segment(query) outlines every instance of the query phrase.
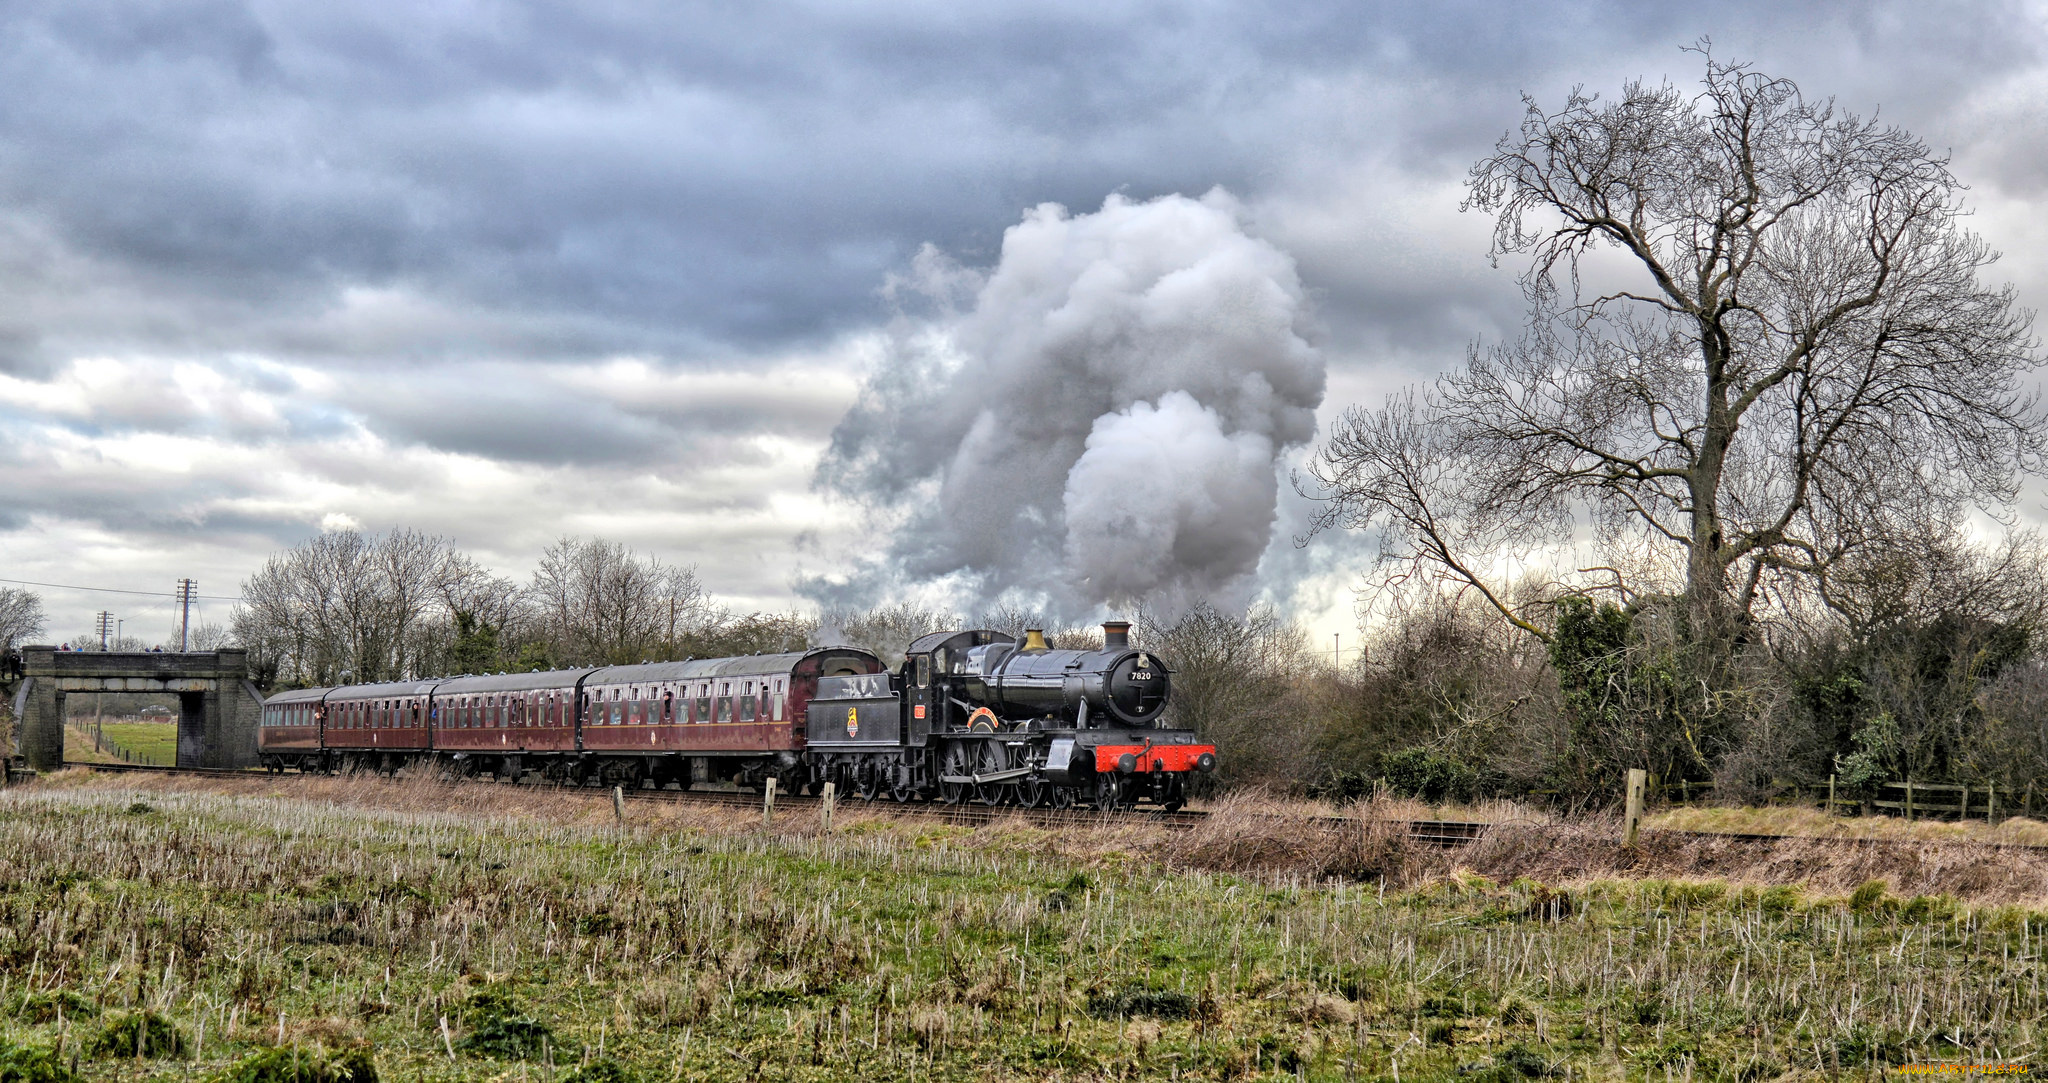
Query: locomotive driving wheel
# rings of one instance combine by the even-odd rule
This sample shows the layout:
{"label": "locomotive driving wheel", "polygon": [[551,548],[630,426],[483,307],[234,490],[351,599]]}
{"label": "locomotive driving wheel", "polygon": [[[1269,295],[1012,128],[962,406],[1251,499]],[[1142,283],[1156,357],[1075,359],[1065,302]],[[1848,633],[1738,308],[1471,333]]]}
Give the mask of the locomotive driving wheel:
{"label": "locomotive driving wheel", "polygon": [[[990,775],[1008,770],[1011,766],[1007,747],[994,739],[981,742],[975,774]],[[974,786],[977,802],[991,807],[1002,804],[1012,795],[1009,786],[1003,782],[979,783]]]}
{"label": "locomotive driving wheel", "polygon": [[1018,780],[1015,785],[1015,790],[1019,804],[1033,808],[1049,807],[1052,803],[1057,789],[1041,776],[1031,775]]}
{"label": "locomotive driving wheel", "polygon": [[947,746],[941,772],[940,797],[945,804],[954,805],[960,804],[968,794],[971,784],[945,781],[947,777],[969,776],[975,773],[975,758],[973,748],[963,743],[956,742]]}
{"label": "locomotive driving wheel", "polygon": [[881,772],[875,764],[862,764],[856,768],[856,778],[855,793],[864,801],[872,802],[883,793],[883,782]]}

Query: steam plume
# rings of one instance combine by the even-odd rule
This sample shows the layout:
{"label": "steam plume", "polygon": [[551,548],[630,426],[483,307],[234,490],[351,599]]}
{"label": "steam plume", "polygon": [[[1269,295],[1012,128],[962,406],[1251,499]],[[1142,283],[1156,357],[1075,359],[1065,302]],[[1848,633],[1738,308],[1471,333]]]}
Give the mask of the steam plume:
{"label": "steam plume", "polygon": [[812,583],[813,594],[871,593],[890,578],[951,581],[980,603],[1024,597],[1066,614],[1142,597],[1165,609],[1202,599],[1235,606],[1248,598],[1274,526],[1280,454],[1311,439],[1325,378],[1321,353],[1309,342],[1306,298],[1289,255],[1244,231],[1239,204],[1220,188],[1197,200],[1177,195],[1140,203],[1113,196],[1094,214],[1072,215],[1056,204],[1039,205],[1005,233],[999,263],[984,276],[926,248],[899,294],[927,300],[932,311],[899,319],[889,351],[836,431],[819,483],[888,515],[894,527],[886,553],[854,583]]}

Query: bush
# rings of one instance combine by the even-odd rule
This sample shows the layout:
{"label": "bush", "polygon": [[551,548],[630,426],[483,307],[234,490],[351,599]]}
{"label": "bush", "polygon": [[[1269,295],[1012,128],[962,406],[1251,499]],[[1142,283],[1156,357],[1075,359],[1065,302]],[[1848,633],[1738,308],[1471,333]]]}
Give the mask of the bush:
{"label": "bush", "polygon": [[78,1083],[79,1078],[64,1065],[53,1050],[46,1047],[33,1047],[14,1044],[0,1037],[0,1083]]}
{"label": "bush", "polygon": [[1438,803],[1453,800],[1470,800],[1476,787],[1477,774],[1471,767],[1443,753],[1424,747],[1409,747],[1386,755],[1381,762],[1381,772],[1389,787],[1397,795]]}
{"label": "bush", "polygon": [[594,1060],[562,1077],[562,1083],[637,1083],[639,1077],[627,1067],[616,1060],[607,1057]]}
{"label": "bush", "polygon": [[1195,1015],[1196,1001],[1191,995],[1174,991],[1154,991],[1141,988],[1127,988],[1110,993],[1091,996],[1088,1005],[1088,1014],[1099,1019],[1119,1019],[1137,1017],[1150,1017],[1169,1020],[1185,1020]]}
{"label": "bush", "polygon": [[545,1047],[563,1050],[563,1043],[556,1041],[547,1026],[521,1012],[507,992],[492,990],[475,993],[466,1004],[465,1017],[472,1030],[455,1047],[471,1054],[510,1060],[526,1060],[541,1056]]}
{"label": "bush", "polygon": [[75,1020],[97,1014],[97,1006],[79,994],[68,989],[58,989],[48,992],[22,994],[11,1006],[11,1013],[31,1024],[43,1025],[55,1022],[59,1016]]}
{"label": "bush", "polygon": [[156,1059],[182,1056],[186,1047],[182,1034],[169,1020],[154,1012],[145,1010],[126,1014],[110,1022],[91,1042],[87,1053],[95,1057]]}
{"label": "bush", "polygon": [[379,1083],[373,1059],[368,1049],[356,1048],[333,1054],[321,1048],[294,1048],[272,1047],[246,1056],[214,1077],[214,1083]]}

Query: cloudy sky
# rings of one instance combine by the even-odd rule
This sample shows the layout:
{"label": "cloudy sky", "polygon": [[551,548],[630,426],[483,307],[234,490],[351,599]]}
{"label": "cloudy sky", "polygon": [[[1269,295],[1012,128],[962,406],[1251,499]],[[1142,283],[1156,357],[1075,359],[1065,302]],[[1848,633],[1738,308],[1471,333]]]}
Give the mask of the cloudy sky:
{"label": "cloudy sky", "polygon": [[[1126,236],[1211,236],[1183,261],[1212,268],[1224,294],[1264,297],[1266,323],[1242,357],[1282,389],[1259,403],[1141,389],[1089,401],[1041,488],[1076,509],[1109,499],[1076,486],[1199,461],[1223,472],[1299,453],[1301,426],[1457,362],[1471,340],[1512,331],[1521,310],[1510,273],[1486,263],[1487,220],[1457,212],[1463,171],[1519,118],[1521,92],[1554,103],[1575,84],[1610,92],[1631,76],[1697,81],[1696,39],[1950,147],[1987,235],[2031,308],[2048,300],[2043,158],[2048,152],[2048,9],[2008,4],[1123,4],[582,4],[15,1],[0,8],[0,578],[168,593],[176,577],[197,577],[211,620],[266,555],[333,526],[429,530],[522,580],[544,543],[561,534],[602,535],[689,564],[736,607],[804,605],[835,590],[889,590],[853,573],[877,560],[982,592],[1049,585],[1004,531],[961,534],[947,518],[1002,488],[906,476],[893,488],[877,470],[922,471],[918,402],[949,449],[982,440],[997,465],[1062,419],[1035,406],[991,444],[956,403],[977,393],[987,414],[1077,347],[1032,324],[1034,273],[1082,251],[1120,251]],[[1346,628],[1362,546],[1340,538],[1289,546],[1303,511],[1283,489],[1274,521],[1201,557],[1257,565],[1232,588],[1277,597],[1325,632]],[[918,336],[938,326],[977,342],[999,378],[929,382],[890,412],[859,408],[879,379],[915,380]],[[168,628],[170,599],[42,588],[57,635],[81,633],[104,607],[150,638]],[[1267,499],[1254,479],[1160,506],[1186,524]],[[1103,537],[1066,538],[1065,560],[1139,590],[1174,586],[1100,561]],[[1205,337],[1192,314],[1127,364]],[[1154,433],[1177,424],[1194,444],[1158,459]],[[1111,291],[1102,328],[1141,318]],[[944,321],[1000,292],[1011,309]],[[888,430],[858,463],[846,434]],[[891,520],[848,495],[894,499]]]}

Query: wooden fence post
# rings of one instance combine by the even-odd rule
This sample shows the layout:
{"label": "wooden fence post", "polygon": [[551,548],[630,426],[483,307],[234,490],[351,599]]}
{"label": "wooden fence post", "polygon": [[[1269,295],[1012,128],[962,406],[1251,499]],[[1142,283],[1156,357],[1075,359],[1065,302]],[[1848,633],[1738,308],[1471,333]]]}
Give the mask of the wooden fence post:
{"label": "wooden fence post", "polygon": [[1994,823],[1997,817],[1996,794],[1996,785],[1994,781],[1987,784],[1987,802],[1986,817],[1987,823]]}
{"label": "wooden fence post", "polygon": [[623,827],[624,811],[624,792],[622,786],[615,786],[612,792],[615,822],[619,826]]}
{"label": "wooden fence post", "polygon": [[836,797],[836,787],[834,782],[829,781],[824,784],[822,795],[821,818],[823,832],[830,834],[832,830],[832,822]]}
{"label": "wooden fence post", "polygon": [[1625,809],[1624,846],[1630,848],[1636,847],[1643,808],[1644,790],[1648,774],[1643,769],[1630,769],[1627,774],[1627,783]]}
{"label": "wooden fence post", "polygon": [[1967,820],[1970,795],[1970,785],[1964,782],[1961,789],[1961,798],[1958,810],[1958,822]]}
{"label": "wooden fence post", "polygon": [[763,825],[764,829],[772,826],[772,821],[777,782],[776,777],[771,775],[764,782]]}
{"label": "wooden fence post", "polygon": [[1905,781],[1905,817],[1908,823],[1914,822],[1914,814],[1913,787],[1910,778]]}
{"label": "wooden fence post", "polygon": [[1828,781],[1827,812],[1830,817],[1834,817],[1836,810],[1836,776],[1831,774]]}

